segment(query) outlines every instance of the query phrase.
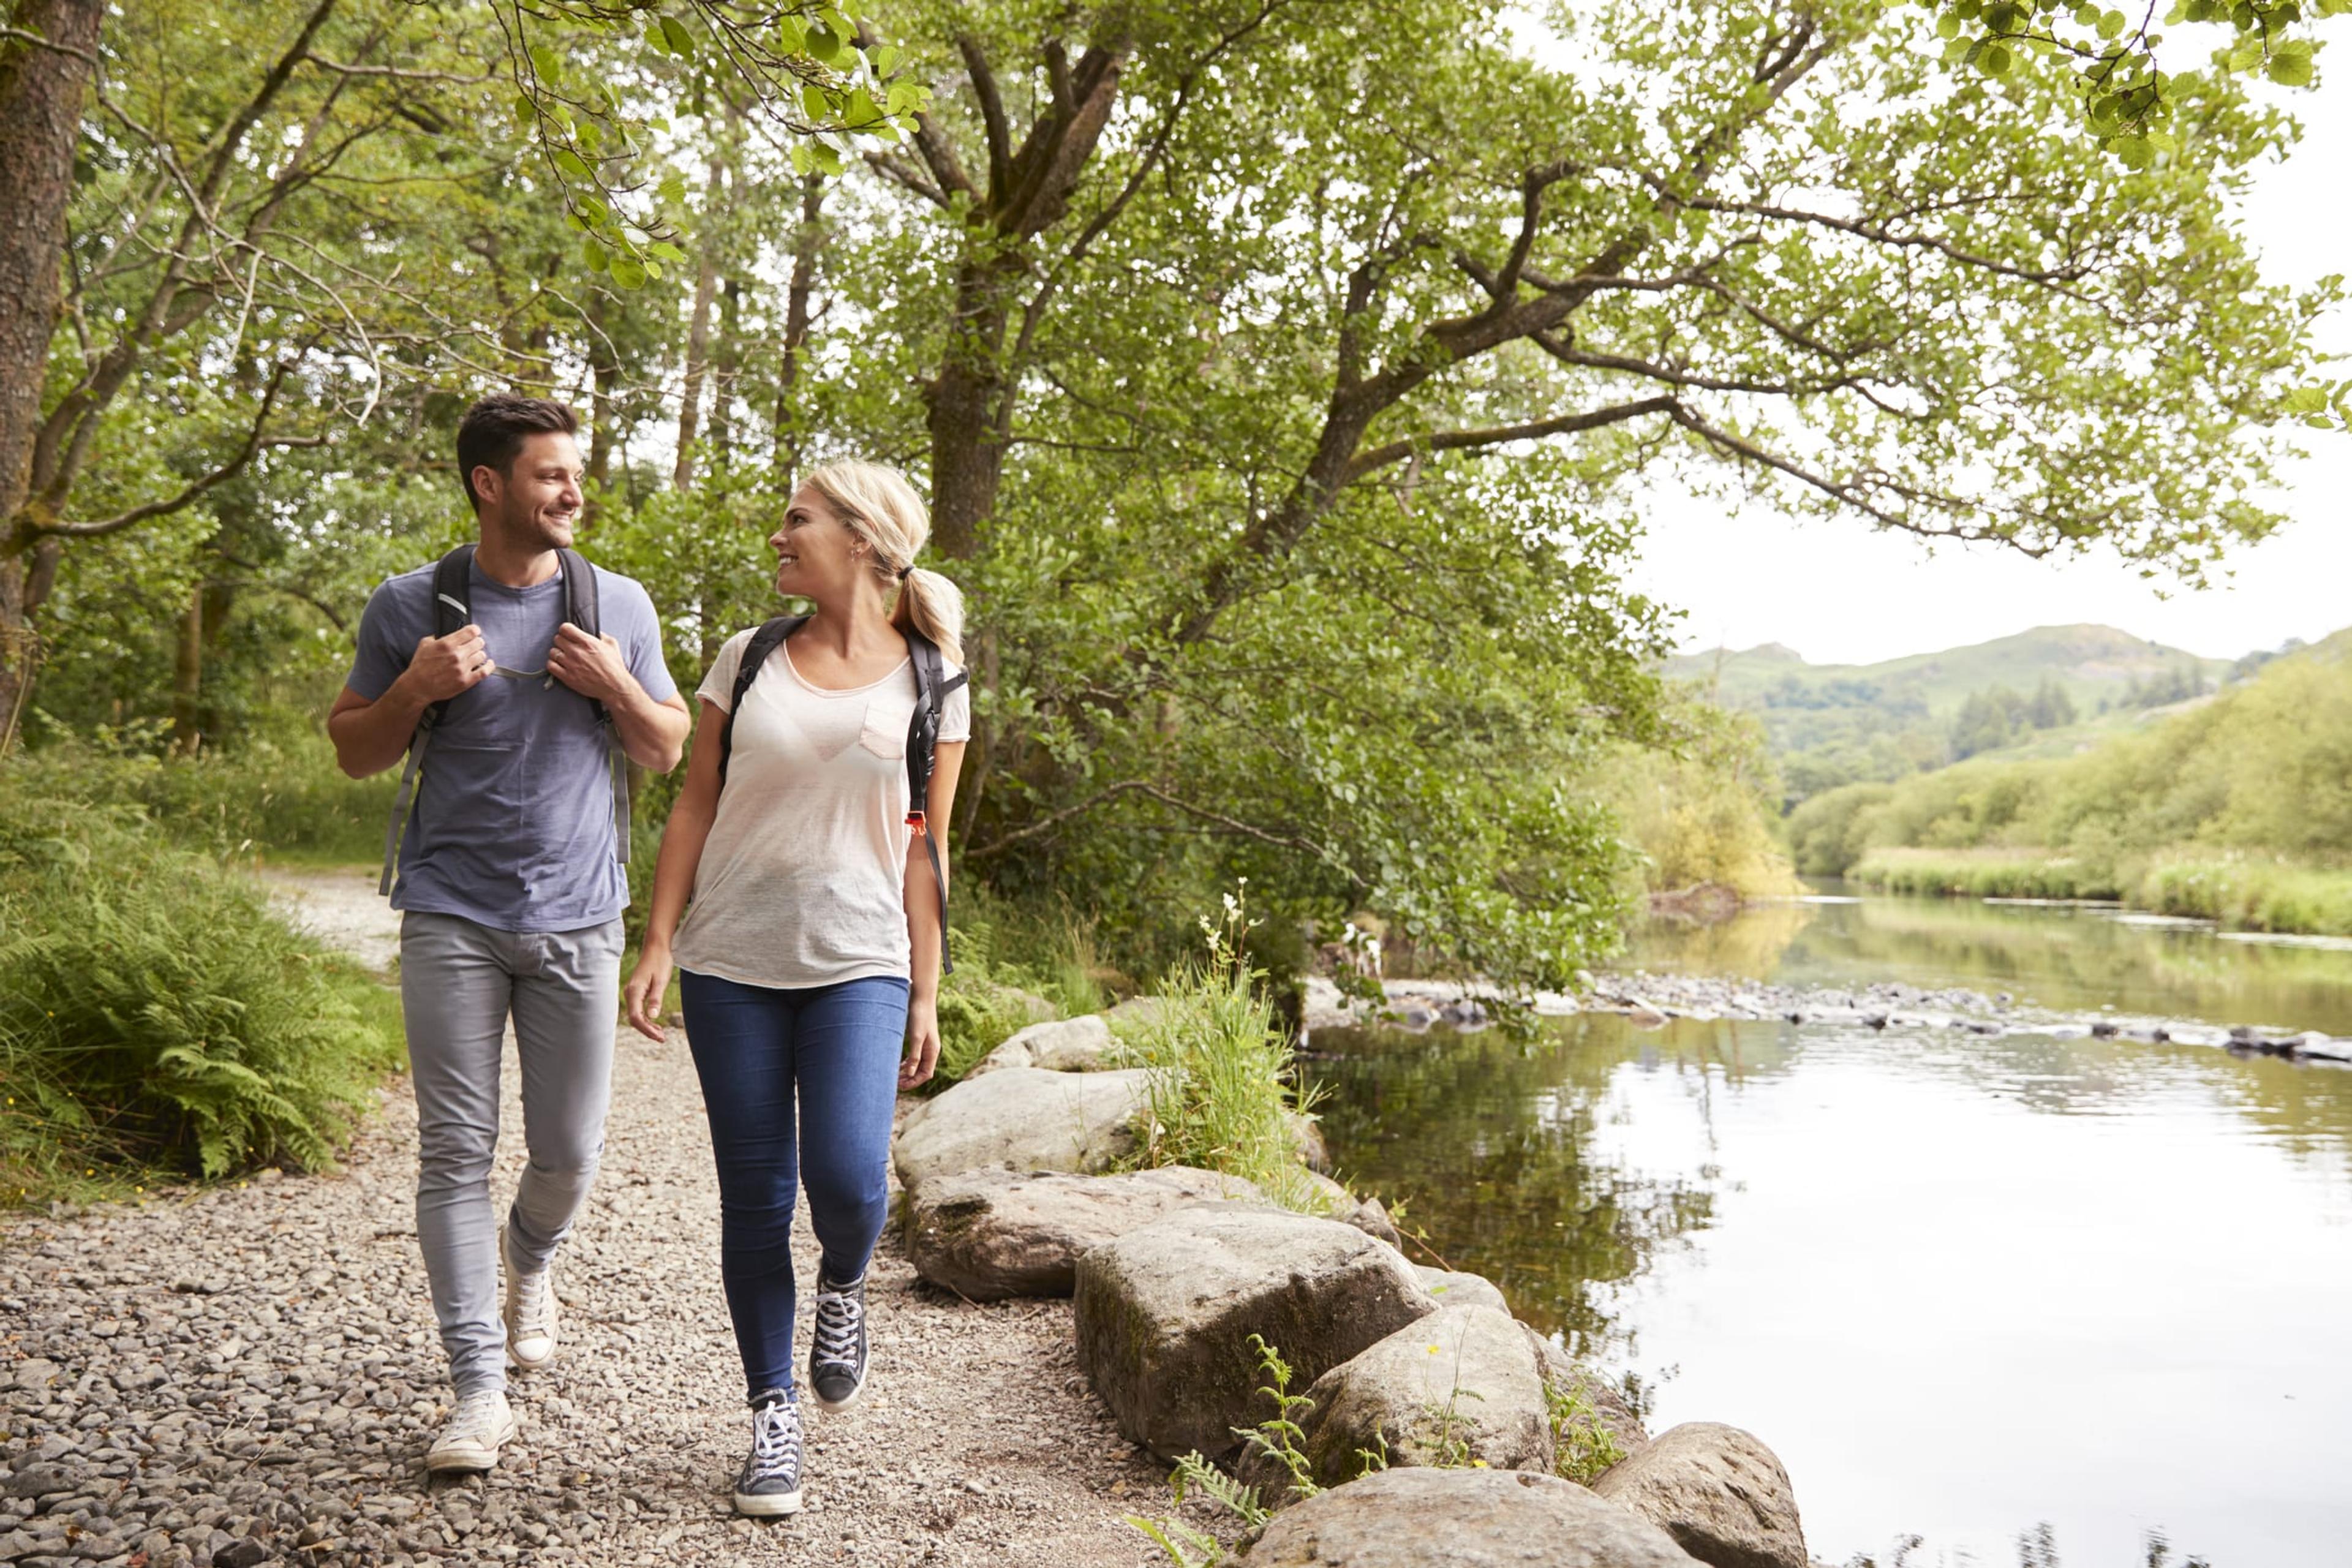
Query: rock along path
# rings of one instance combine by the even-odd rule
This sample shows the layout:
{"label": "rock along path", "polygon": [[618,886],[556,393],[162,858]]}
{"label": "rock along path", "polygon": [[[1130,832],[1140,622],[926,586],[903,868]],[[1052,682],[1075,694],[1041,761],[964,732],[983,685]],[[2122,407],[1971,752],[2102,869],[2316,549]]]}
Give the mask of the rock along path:
{"label": "rock along path", "polygon": [[[428,1481],[420,1460],[449,1396],[414,1230],[415,1108],[404,1078],[384,1087],[382,1108],[338,1172],[175,1192],[60,1217],[0,1221],[0,1562],[46,1565],[505,1563],[612,1564],[802,1563],[1139,1565],[1163,1560],[1120,1516],[1168,1512],[1163,1472],[1118,1436],[1076,1369],[1066,1300],[971,1305],[919,1284],[888,1233],[871,1271],[875,1383],[857,1409],[835,1417],[811,1411],[806,1512],[761,1524],[732,1517],[727,1493],[748,1429],[718,1270],[718,1202],[698,1086],[682,1037],[657,1046],[623,1030],[603,1173],[557,1268],[565,1349],[551,1369],[509,1380],[521,1435],[488,1476]],[[332,872],[278,879],[297,915],[325,938],[382,962],[394,928],[367,874]],[[494,1202],[505,1203],[523,1154],[511,1051]],[[803,1207],[796,1250],[814,1258]]]}

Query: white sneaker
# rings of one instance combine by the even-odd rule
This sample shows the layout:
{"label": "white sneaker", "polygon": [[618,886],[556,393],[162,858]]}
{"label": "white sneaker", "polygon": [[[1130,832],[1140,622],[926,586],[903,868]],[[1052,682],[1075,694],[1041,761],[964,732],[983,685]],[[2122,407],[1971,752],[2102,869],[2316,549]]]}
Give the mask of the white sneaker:
{"label": "white sneaker", "polygon": [[551,1267],[527,1275],[518,1269],[508,1248],[508,1232],[502,1225],[499,1234],[499,1254],[506,1279],[503,1313],[509,1358],[520,1369],[530,1371],[542,1367],[551,1360],[557,1349],[556,1300],[551,1280]]}
{"label": "white sneaker", "polygon": [[491,1390],[465,1396],[427,1452],[424,1462],[428,1472],[480,1471],[494,1468],[504,1443],[513,1438],[518,1429],[516,1418],[503,1391]]}

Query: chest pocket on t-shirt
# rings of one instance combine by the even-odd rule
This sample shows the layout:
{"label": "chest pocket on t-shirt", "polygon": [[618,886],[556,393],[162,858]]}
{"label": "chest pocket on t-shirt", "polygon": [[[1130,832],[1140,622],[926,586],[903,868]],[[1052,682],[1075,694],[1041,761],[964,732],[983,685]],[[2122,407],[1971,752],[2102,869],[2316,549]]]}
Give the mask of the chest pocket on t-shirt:
{"label": "chest pocket on t-shirt", "polygon": [[890,703],[878,701],[869,703],[859,738],[859,745],[878,758],[896,761],[903,757],[912,710]]}

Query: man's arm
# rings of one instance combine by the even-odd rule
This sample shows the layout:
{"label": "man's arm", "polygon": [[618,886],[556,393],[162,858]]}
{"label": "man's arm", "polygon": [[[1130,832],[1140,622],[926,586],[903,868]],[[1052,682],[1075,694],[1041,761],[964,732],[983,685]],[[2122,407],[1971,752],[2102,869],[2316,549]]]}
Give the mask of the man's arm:
{"label": "man's arm", "polygon": [[614,721],[625,752],[632,761],[654,772],[667,773],[678,764],[693,719],[683,697],[676,693],[656,703],[625,663],[617,640],[609,635],[594,638],[569,621],[561,626],[548,656],[547,669],[569,688],[604,705]]}
{"label": "man's arm", "polygon": [[407,668],[379,698],[370,700],[347,685],[338,696],[328,717],[328,729],[341,769],[351,778],[365,778],[399,763],[425,710],[436,702],[457,696],[485,679],[492,667],[478,626],[468,625],[446,638],[421,638]]}

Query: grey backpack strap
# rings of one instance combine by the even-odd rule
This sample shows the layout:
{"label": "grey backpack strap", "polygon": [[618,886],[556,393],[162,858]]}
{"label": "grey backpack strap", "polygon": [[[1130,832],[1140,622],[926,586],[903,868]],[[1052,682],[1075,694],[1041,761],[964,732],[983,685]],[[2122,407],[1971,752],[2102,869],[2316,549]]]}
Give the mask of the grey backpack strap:
{"label": "grey backpack strap", "polygon": [[[632,814],[628,778],[628,760],[614,722],[605,705],[592,699],[590,705],[606,742],[617,857],[625,872],[632,851]],[[564,588],[566,619],[593,637],[601,636],[599,592],[593,566],[574,549],[559,549]]]}
{"label": "grey backpack strap", "polygon": [[[395,879],[399,850],[415,801],[423,761],[433,732],[449,706],[446,700],[427,706],[409,743],[400,786],[387,824],[383,864],[379,885],[379,896],[390,896]],[[470,623],[470,574],[476,546],[466,543],[448,552],[436,563],[433,581],[436,637],[448,637]]]}

